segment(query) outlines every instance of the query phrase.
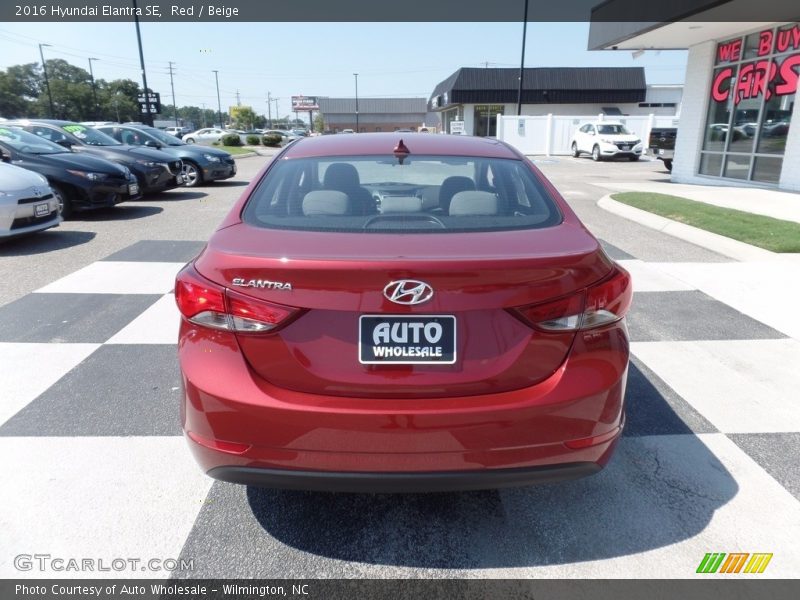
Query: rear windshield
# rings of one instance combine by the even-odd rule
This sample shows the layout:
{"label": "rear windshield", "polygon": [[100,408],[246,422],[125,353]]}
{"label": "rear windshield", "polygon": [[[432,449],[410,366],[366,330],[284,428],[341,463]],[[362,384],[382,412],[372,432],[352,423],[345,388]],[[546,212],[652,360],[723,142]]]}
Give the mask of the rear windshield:
{"label": "rear windshield", "polygon": [[242,216],[245,222],[262,227],[318,231],[367,232],[394,231],[400,233],[483,231],[542,228],[561,223],[562,216],[545,189],[527,166],[520,160],[470,157],[410,156],[401,161],[390,156],[373,156],[284,159],[272,167],[249,199]]}
{"label": "rear windshield", "polygon": [[598,132],[601,134],[631,134],[624,125],[618,124],[606,124],[604,125],[597,125]]}

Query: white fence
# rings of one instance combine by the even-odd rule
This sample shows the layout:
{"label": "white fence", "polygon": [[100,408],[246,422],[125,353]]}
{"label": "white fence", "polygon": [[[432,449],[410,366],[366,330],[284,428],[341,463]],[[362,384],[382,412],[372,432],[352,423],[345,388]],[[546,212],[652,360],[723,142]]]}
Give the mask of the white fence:
{"label": "white fence", "polygon": [[576,116],[547,115],[533,116],[506,116],[497,114],[497,138],[514,146],[524,154],[531,155],[565,155],[571,152],[571,140],[575,131],[585,123],[603,120],[623,123],[633,133],[640,137],[646,144],[652,127],[677,127],[679,117],[650,115],[624,116],[588,115]]}

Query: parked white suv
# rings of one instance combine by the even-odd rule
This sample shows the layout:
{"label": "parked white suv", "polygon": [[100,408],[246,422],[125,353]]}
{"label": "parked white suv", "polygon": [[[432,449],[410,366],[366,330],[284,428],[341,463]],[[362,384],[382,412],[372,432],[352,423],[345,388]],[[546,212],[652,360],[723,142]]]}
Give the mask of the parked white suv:
{"label": "parked white suv", "polygon": [[590,153],[594,161],[598,161],[607,158],[622,157],[626,156],[632,161],[638,160],[643,152],[643,145],[641,139],[627,130],[623,124],[618,122],[602,121],[584,124],[575,132],[571,145],[572,156],[577,157],[582,153]]}

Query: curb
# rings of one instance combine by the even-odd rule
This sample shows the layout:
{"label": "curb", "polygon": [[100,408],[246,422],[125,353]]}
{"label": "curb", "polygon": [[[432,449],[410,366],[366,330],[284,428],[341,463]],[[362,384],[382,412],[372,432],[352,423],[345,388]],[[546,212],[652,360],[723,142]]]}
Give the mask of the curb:
{"label": "curb", "polygon": [[261,155],[257,152],[253,151],[253,152],[231,155],[235,159],[242,158],[246,158]]}
{"label": "curb", "polygon": [[781,255],[730,238],[672,220],[628,205],[614,200],[609,193],[596,203],[601,208],[622,217],[694,244],[736,260],[746,261],[775,259]]}

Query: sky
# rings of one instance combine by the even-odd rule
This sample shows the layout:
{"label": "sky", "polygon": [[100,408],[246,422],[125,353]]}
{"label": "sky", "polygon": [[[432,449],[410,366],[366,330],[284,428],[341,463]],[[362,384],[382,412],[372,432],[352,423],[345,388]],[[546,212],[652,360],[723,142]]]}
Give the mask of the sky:
{"label": "sky", "polygon": [[[237,103],[237,90],[241,104],[252,106],[257,113],[267,113],[266,94],[277,99],[280,116],[289,115],[291,95],[350,97],[356,95],[354,73],[358,73],[358,97],[429,97],[435,85],[461,67],[520,67],[522,23],[140,23],[149,88],[161,93],[162,102],[172,104],[168,62],[173,61],[176,104],[218,108],[213,70],[218,70],[222,110]],[[0,22],[0,67],[40,61],[38,43],[52,44],[44,48],[45,59],[60,58],[88,70],[88,58],[93,56],[94,77],[106,79],[129,78],[142,84],[134,23],[18,23]],[[525,67],[644,66],[647,83],[683,84],[687,53],[683,51],[649,51],[634,60],[630,51],[586,51],[589,23],[528,23]]]}

